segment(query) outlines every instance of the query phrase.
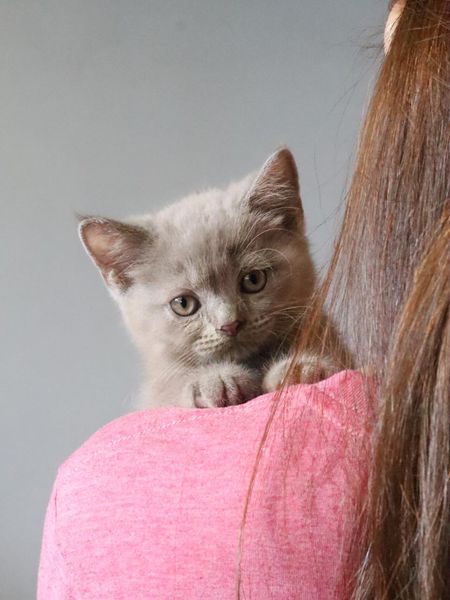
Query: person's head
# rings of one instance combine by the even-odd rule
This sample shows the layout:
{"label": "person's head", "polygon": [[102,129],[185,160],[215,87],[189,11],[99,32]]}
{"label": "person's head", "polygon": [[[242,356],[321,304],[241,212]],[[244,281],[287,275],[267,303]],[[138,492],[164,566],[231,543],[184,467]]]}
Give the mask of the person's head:
{"label": "person's head", "polygon": [[314,332],[314,319],[326,305],[350,347],[357,368],[369,367],[378,383],[377,410],[368,496],[365,501],[366,539],[361,551],[355,598],[420,598],[426,600],[444,598],[449,591],[449,509],[448,475],[450,464],[449,420],[450,364],[450,0],[401,0],[392,5],[385,36],[386,56],[380,71],[361,136],[353,179],[349,190],[345,215],[329,271],[311,312],[310,329],[299,342],[300,351]]}

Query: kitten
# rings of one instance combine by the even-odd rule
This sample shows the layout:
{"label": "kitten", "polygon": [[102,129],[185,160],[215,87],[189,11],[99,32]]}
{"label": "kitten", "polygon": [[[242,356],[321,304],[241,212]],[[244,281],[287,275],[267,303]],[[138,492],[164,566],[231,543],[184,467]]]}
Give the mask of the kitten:
{"label": "kitten", "polygon": [[304,231],[304,221],[295,162],[289,150],[281,149],[269,158],[259,173],[232,184],[224,190],[214,189],[191,195],[155,214],[131,218],[123,222],[91,216],[82,220],[79,227],[80,237],[88,253],[99,269],[110,292],[118,304],[130,333],[143,358],[145,375],[142,397],[144,406],[177,405],[187,407],[210,407],[241,403],[278,386],[286,365],[288,351],[315,286],[315,273]]}

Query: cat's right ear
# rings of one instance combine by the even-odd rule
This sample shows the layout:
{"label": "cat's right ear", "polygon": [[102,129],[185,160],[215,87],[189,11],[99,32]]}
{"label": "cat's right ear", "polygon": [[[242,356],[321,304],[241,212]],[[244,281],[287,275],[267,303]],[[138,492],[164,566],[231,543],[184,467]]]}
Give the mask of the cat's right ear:
{"label": "cat's right ear", "polygon": [[88,254],[100,271],[108,287],[121,292],[125,291],[133,282],[132,267],[137,264],[142,256],[144,248],[150,241],[150,235],[147,230],[141,227],[120,222],[115,220],[96,217],[81,217],[79,224],[79,237]]}
{"label": "cat's right ear", "polygon": [[288,148],[282,147],[269,157],[256,177],[246,195],[246,201],[250,211],[266,218],[279,227],[288,231],[303,231],[304,224],[303,211],[300,195],[298,173],[294,157]]}

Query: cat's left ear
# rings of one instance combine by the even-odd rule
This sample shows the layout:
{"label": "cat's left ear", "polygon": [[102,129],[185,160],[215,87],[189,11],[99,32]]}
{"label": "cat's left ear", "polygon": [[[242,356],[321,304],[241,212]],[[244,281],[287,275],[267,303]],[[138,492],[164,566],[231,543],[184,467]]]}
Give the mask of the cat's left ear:
{"label": "cat's left ear", "polygon": [[247,193],[245,199],[250,211],[269,219],[275,225],[286,230],[303,232],[303,210],[300,195],[298,174],[293,154],[286,148],[281,148],[266,161]]}
{"label": "cat's left ear", "polygon": [[111,291],[117,290],[124,292],[133,282],[131,271],[138,262],[143,253],[144,248],[149,246],[151,242],[150,232],[142,227],[100,217],[85,217],[80,219],[79,228],[80,239],[88,254],[99,269],[106,284]]}

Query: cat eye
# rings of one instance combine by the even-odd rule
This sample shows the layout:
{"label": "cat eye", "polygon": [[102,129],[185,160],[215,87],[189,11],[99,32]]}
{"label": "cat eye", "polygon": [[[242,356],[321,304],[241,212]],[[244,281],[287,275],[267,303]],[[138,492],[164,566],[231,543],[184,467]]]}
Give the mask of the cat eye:
{"label": "cat eye", "polygon": [[241,290],[246,293],[257,293],[261,291],[265,286],[267,281],[267,276],[265,270],[253,270],[244,276],[241,281]]}
{"label": "cat eye", "polygon": [[171,300],[169,304],[174,313],[178,314],[177,315],[185,317],[194,314],[200,308],[200,304],[196,297],[185,295],[181,295]]}

